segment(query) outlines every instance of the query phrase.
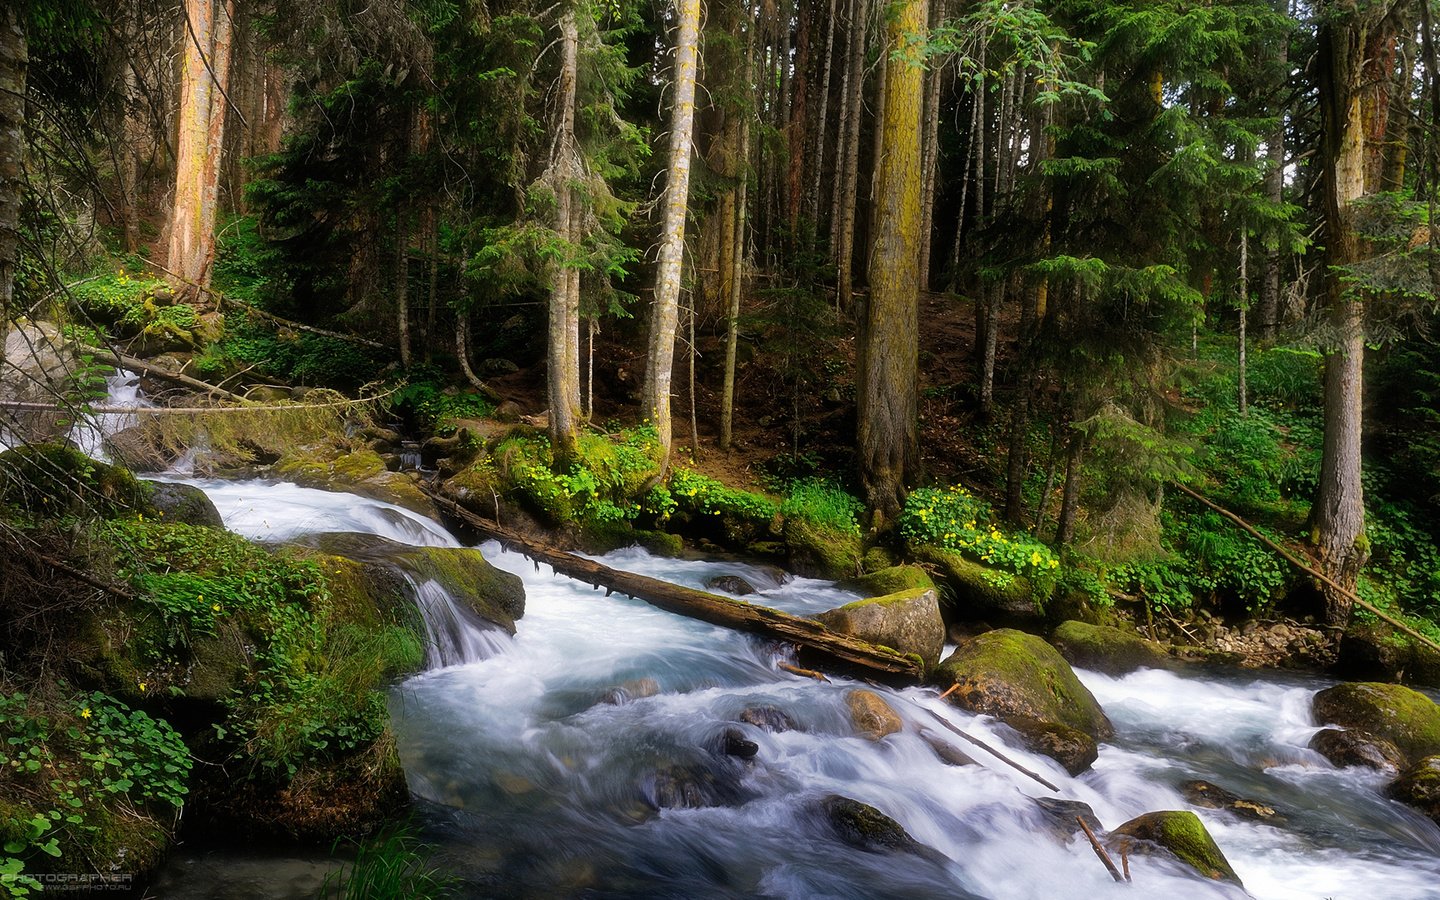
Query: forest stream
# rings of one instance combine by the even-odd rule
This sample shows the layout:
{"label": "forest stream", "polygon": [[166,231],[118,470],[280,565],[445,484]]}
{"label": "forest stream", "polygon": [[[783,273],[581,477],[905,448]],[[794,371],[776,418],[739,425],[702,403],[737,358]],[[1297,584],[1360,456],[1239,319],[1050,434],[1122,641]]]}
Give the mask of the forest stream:
{"label": "forest stream", "polygon": [[[826,684],[777,670],[780,648],[573,581],[490,543],[480,548],[492,563],[523,578],[528,605],[514,638],[469,622],[434,585],[419,585],[432,643],[429,668],[391,691],[392,718],[424,834],[473,896],[708,897],[1241,897],[1237,887],[1198,879],[1149,856],[1130,859],[1134,885],[1116,885],[1081,834],[1072,835],[1054,798],[1087,804],[1107,829],[1146,811],[1189,808],[1178,786],[1195,778],[1213,782],[1278,811],[1282,824],[1246,822],[1224,812],[1196,809],[1253,898],[1433,898],[1440,880],[1440,827],[1380,793],[1387,776],[1364,768],[1336,769],[1305,745],[1316,730],[1308,708],[1323,679],[1280,674],[1140,671],[1121,678],[1078,672],[1117,727],[1092,770],[1072,779],[1050,759],[1023,751],[1003,724],[956,710],[926,688],[875,688],[904,719],[904,730],[877,742],[855,735],[844,698],[858,683],[839,677]],[[379,501],[272,482],[168,477],[204,488],[232,530],[261,541],[285,541],[320,532],[367,532],[409,544],[460,546],[458,539],[437,522]],[[809,614],[855,598],[825,581],[783,576],[774,569],[725,561],[664,559],[632,547],[599,558],[611,566],[698,587],[718,574],[740,574],[761,590],[754,600],[786,611]],[[819,810],[831,794],[868,803],[897,820],[921,847],[868,853],[842,841]],[[936,727],[936,715],[992,745],[1061,788],[1052,792]],[[728,730],[759,746],[751,760],[720,752]],[[935,740],[976,759],[973,765],[949,766],[936,754]],[[780,722],[778,731],[743,721]]]}

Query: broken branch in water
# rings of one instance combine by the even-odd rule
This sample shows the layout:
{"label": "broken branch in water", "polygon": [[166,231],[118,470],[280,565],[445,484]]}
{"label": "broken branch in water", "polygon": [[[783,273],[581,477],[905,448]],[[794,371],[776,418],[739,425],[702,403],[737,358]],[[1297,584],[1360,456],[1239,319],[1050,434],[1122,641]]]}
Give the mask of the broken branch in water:
{"label": "broken branch in water", "polygon": [[1104,864],[1114,880],[1118,883],[1128,882],[1129,878],[1118,870],[1110,856],[1088,825],[1082,816],[1077,815],[1075,819],[1083,830],[1096,854]]}

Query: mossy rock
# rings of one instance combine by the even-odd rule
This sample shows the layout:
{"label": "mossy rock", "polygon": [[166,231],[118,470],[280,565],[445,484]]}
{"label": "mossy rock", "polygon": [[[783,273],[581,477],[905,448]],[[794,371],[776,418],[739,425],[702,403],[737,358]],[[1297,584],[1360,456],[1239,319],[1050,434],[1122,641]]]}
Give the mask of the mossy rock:
{"label": "mossy rock", "polygon": [[784,521],[783,534],[788,553],[789,568],[798,574],[809,577],[840,579],[856,576],[860,571],[863,548],[860,534],[829,527],[800,518],[789,518]]}
{"label": "mossy rock", "polygon": [[1440,753],[1440,707],[1423,694],[1399,685],[1370,682],[1351,682],[1338,685],[1319,692],[1313,699],[1312,712],[1317,723],[1339,725],[1368,732],[1395,745],[1411,761]]}
{"label": "mossy rock", "polygon": [[1239,817],[1277,825],[1285,822],[1286,818],[1269,805],[1241,797],[1211,782],[1200,780],[1190,780],[1181,785],[1181,792],[1190,803],[1200,807],[1227,811]]}
{"label": "mossy rock", "polygon": [[69,445],[52,443],[23,446],[0,453],[0,502],[22,510],[38,518],[55,518],[89,514],[109,517],[132,514],[155,514],[150,502],[150,487],[125,468],[94,461]]}
{"label": "mossy rock", "polygon": [[1074,778],[1089,769],[1098,758],[1098,746],[1096,740],[1085,732],[1059,723],[1042,721],[1022,716],[1009,716],[1003,721],[1016,732],[1022,745],[1027,749],[1055,760]]}
{"label": "mossy rock", "polygon": [[253,641],[238,624],[232,621],[223,621],[217,625],[215,635],[204,635],[195,639],[190,647],[186,681],[182,687],[187,698],[221,704],[231,699],[244,683],[254,663],[247,646]]}
{"label": "mossy rock", "polygon": [[885,547],[876,546],[866,550],[861,562],[862,571],[868,574],[877,573],[884,569],[895,567],[898,563],[895,554]]}
{"label": "mossy rock", "polygon": [[927,669],[938,664],[945,640],[945,626],[940,614],[937,593],[933,587],[916,587],[885,595],[864,599],[818,614],[815,618],[833,632],[853,636],[870,643],[893,648],[904,654],[917,654]]}
{"label": "mossy rock", "polygon": [[412,473],[390,471],[381,455],[368,447],[355,449],[325,445],[325,446],[287,449],[273,467],[274,474],[303,486],[325,490],[346,491],[401,507],[433,518],[438,515],[434,505],[421,489]]}
{"label": "mossy rock", "polygon": [[1170,668],[1174,662],[1162,645],[1117,628],[1088,624],[1077,621],[1067,621],[1058,626],[1052,634],[1051,642],[1071,665],[1112,675],[1120,675],[1142,668]]}
{"label": "mossy rock", "polygon": [[1174,857],[1208,879],[1223,881],[1243,887],[1241,881],[1199,818],[1191,811],[1159,811],[1145,814],[1127,822],[1112,831],[1107,840],[1112,849],[1119,848],[1131,854],[1157,848]]}
{"label": "mossy rock", "polygon": [[668,557],[677,557],[683,552],[684,544],[680,537],[666,532],[634,528],[626,522],[599,522],[581,528],[577,538],[578,547],[585,552],[598,554],[633,546],[640,546],[656,555]]}
{"label": "mossy rock", "polygon": [[1009,628],[984,633],[968,641],[930,673],[929,680],[942,689],[958,685],[949,700],[964,709],[1005,719],[1015,716],[1066,725],[1099,740],[1113,736],[1113,726],[1091,693],[1079,682],[1069,665],[1054,648],[1039,637]]}
{"label": "mossy rock", "polygon": [[1440,755],[1423,758],[1387,788],[1387,795],[1420,811],[1440,826]]}
{"label": "mossy rock", "polygon": [[402,570],[417,578],[435,580],[479,618],[497,625],[514,634],[516,620],[523,616],[525,596],[521,578],[493,567],[478,549],[459,548],[415,547],[369,534],[320,534],[306,537],[301,543],[329,554],[378,568],[358,573],[354,576],[373,582],[393,576],[394,569]]}
{"label": "mossy rock", "polygon": [[963,620],[979,620],[997,616],[1011,622],[1036,622],[1044,618],[1045,597],[1038,596],[1030,580],[1022,576],[1009,574],[977,563],[956,552],[923,545],[915,548],[914,554],[919,561],[935,566],[942,582],[950,591],[950,602],[946,605],[956,618]]}
{"label": "mossy rock", "polygon": [[899,565],[886,567],[855,578],[849,578],[839,582],[838,587],[857,593],[864,597],[877,597],[915,589],[933,589],[936,585],[922,567],[911,565]]}
{"label": "mossy rock", "polygon": [[1380,624],[1365,625],[1356,623],[1347,628],[1340,641],[1338,656],[1334,669],[1337,674],[1348,679],[1370,681],[1388,681],[1425,687],[1440,687],[1440,652],[1417,641],[1411,636]]}
{"label": "mossy rock", "polygon": [[150,483],[151,491],[150,501],[157,514],[164,517],[167,522],[219,528],[225,527],[222,518],[214,504],[204,491],[192,485],[160,481]]}
{"label": "mossy rock", "polygon": [[830,795],[820,801],[820,812],[825,820],[843,842],[853,847],[870,852],[905,851],[916,852],[920,846],[899,823],[873,806],[840,795]]}

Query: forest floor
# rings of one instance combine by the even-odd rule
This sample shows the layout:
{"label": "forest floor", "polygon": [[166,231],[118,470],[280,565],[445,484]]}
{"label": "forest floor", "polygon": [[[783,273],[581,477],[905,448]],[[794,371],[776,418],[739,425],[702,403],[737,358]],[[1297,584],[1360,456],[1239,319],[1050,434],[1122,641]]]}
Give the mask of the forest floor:
{"label": "forest floor", "polygon": [[[683,340],[677,349],[673,431],[676,450],[687,466],[736,487],[763,491],[777,459],[797,455],[818,474],[848,480],[854,472],[856,340],[852,337],[834,343],[829,356],[809,371],[798,391],[769,361],[772,357],[758,354],[738,366],[736,411],[731,449],[719,450],[720,370],[724,354],[723,334],[700,334],[695,412],[699,435],[698,448],[692,438],[688,355]],[[973,301],[948,294],[926,293],[920,298],[920,438],[923,478],[946,482],[962,481],[986,494],[993,488],[992,476],[1004,470],[982,434],[988,428],[975,400],[975,323]],[[595,424],[630,421],[636,414],[645,364],[643,343],[622,330],[601,335],[595,349]],[[517,403],[525,414],[538,414],[547,407],[544,362],[486,381],[504,397]],[[998,379],[1010,354],[1004,336],[1014,333],[1014,321],[1002,321]]]}

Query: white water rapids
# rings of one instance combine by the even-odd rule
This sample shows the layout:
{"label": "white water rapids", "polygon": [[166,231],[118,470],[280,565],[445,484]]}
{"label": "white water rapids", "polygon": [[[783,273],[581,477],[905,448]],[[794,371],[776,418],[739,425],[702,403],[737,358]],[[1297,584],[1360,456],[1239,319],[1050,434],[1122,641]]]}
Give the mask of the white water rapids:
{"label": "white water rapids", "polygon": [[[488,543],[484,555],[525,582],[526,610],[514,639],[489,634],[468,655],[487,657],[418,674],[393,689],[392,709],[400,750],[426,833],[465,880],[467,896],[705,897],[1168,898],[1237,897],[1238,890],[1184,876],[1149,857],[1132,857],[1133,885],[1115,885],[1082,836],[1061,843],[1047,833],[1036,796],[1088,802],[1107,829],[1146,811],[1189,808],[1177,785],[1198,777],[1275,808],[1288,819],[1283,826],[1245,822],[1223,812],[1196,809],[1252,896],[1269,900],[1440,898],[1440,828],[1380,794],[1385,776],[1359,769],[1338,770],[1304,747],[1317,728],[1307,713],[1320,679],[1267,675],[1175,674],[1146,670],[1119,679],[1079,672],[1117,726],[1093,770],[1071,779],[1053,762],[1009,744],[1003,725],[956,711],[927,689],[879,690],[906,721],[906,731],[876,743],[854,735],[844,700],[854,681],[823,684],[775,669],[776,649],[748,637],[594,590]],[[212,497],[230,529],[260,540],[286,540],[313,532],[362,531],[413,544],[458,545],[443,527],[414,513],[359,497],[272,483],[192,480]],[[718,574],[740,574],[762,589],[755,601],[805,615],[854,598],[823,581],[778,579],[772,570],[733,563],[661,559],[632,548],[601,558],[612,566],[695,586]],[[843,844],[815,810],[820,797],[841,794],[880,808],[939,856],[866,852]],[[1062,788],[1058,796],[935,727],[934,714],[993,744]],[[782,709],[796,727],[776,734],[739,722],[742,711],[760,707]],[[946,766],[921,736],[922,729],[975,757],[979,765]],[[760,745],[747,762],[714,751],[727,728]]]}

